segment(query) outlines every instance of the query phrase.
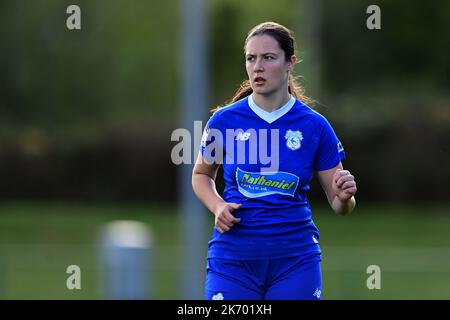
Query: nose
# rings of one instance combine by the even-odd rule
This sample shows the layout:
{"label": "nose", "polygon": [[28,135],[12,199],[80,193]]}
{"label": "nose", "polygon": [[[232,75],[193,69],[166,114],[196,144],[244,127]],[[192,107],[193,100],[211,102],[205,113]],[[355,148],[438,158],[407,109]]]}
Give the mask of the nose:
{"label": "nose", "polygon": [[264,70],[264,68],[262,63],[262,59],[258,58],[255,61],[255,62],[253,70],[255,72],[263,72]]}

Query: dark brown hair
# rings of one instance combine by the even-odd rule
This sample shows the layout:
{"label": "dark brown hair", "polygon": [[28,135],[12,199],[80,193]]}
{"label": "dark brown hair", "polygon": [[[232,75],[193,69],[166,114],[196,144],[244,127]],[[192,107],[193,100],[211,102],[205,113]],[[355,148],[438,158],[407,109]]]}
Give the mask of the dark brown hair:
{"label": "dark brown hair", "polygon": [[[280,47],[284,52],[286,61],[289,61],[291,57],[295,54],[295,38],[292,31],[282,25],[275,22],[264,22],[251,29],[246,38],[244,46],[244,53],[249,39],[255,36],[268,35],[274,38],[278,43]],[[214,112],[226,105],[233,103],[250,95],[253,91],[249,80],[247,79],[242,82],[234,94],[232,98],[221,105],[210,110]],[[307,104],[313,103],[313,100],[304,95],[304,88],[299,84],[294,76],[290,73],[288,85],[288,91],[296,98]]]}

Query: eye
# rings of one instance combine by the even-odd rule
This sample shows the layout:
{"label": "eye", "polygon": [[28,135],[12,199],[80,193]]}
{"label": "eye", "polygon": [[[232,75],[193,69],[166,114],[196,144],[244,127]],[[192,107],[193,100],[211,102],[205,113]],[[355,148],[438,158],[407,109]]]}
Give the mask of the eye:
{"label": "eye", "polygon": [[272,60],[275,58],[272,56],[265,56],[265,58],[264,56],[265,60]]}
{"label": "eye", "polygon": [[246,60],[249,61],[253,61],[254,60],[254,56],[247,56]]}

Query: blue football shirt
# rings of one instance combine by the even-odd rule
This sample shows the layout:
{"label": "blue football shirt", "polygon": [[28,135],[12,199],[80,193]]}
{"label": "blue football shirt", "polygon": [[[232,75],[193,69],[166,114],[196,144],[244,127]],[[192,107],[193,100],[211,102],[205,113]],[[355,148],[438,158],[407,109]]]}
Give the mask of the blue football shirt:
{"label": "blue football shirt", "polygon": [[268,112],[257,106],[252,95],[215,111],[206,125],[200,146],[200,150],[205,160],[222,164],[225,186],[223,197],[226,202],[241,203],[242,207],[232,213],[241,220],[228,231],[222,234],[214,228],[208,247],[208,258],[220,258],[244,260],[271,259],[288,257],[320,252],[319,242],[319,232],[312,219],[312,213],[307,197],[307,193],[314,172],[333,168],[345,158],[344,150],[333,129],[326,118],[293,97],[282,107],[273,112]]}

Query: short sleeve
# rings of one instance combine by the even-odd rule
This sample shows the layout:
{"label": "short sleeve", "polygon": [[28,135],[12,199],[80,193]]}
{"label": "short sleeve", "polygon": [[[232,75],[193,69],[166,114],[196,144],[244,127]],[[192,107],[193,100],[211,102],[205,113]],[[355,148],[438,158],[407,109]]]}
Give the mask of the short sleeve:
{"label": "short sleeve", "polygon": [[222,133],[217,125],[217,118],[213,115],[208,121],[203,131],[202,137],[200,143],[199,150],[205,160],[209,163],[221,163],[223,154],[222,149]]}
{"label": "short sleeve", "polygon": [[341,142],[339,140],[329,122],[323,117],[322,128],[319,138],[317,151],[314,162],[314,170],[321,171],[331,169],[335,167],[340,162],[345,159],[345,152]]}

